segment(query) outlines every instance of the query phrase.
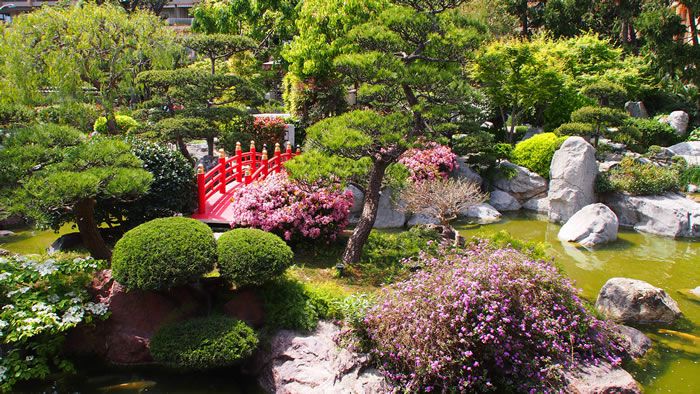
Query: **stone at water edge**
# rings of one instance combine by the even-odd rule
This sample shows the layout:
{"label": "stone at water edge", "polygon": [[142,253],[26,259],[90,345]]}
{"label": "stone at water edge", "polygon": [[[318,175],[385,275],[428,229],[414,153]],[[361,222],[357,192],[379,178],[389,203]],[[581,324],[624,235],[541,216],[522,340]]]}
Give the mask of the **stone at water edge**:
{"label": "stone at water edge", "polygon": [[564,223],[580,209],[597,201],[594,191],[595,180],[598,173],[598,167],[595,155],[595,149],[581,137],[569,137],[554,154],[550,170],[550,182],[548,195],[549,205],[549,221]]}
{"label": "stone at water edge", "polygon": [[462,218],[475,219],[477,223],[482,224],[487,224],[494,223],[500,221],[502,215],[492,206],[487,203],[484,203],[472,206],[460,212],[459,217]]}
{"label": "stone at water edge", "polygon": [[536,212],[542,214],[547,214],[549,211],[549,201],[546,194],[537,196],[530,199],[523,204],[523,209]]}
{"label": "stone at water edge", "polygon": [[605,197],[605,203],[614,211],[618,218],[620,226],[633,228],[637,231],[664,236],[694,238],[700,237],[700,203],[687,198],[683,195],[675,193],[669,193],[653,196],[633,196],[621,193],[613,193]]}
{"label": "stone at water edge", "polygon": [[262,347],[255,357],[253,371],[259,375],[258,381],[266,391],[278,393],[383,393],[391,391],[378,370],[369,367],[369,356],[355,353],[337,346],[334,339],[340,332],[340,328],[331,323],[321,321],[314,333],[306,334],[285,330],[277,332],[270,340],[270,347]]}
{"label": "stone at water edge", "polygon": [[640,331],[632,327],[621,325],[616,325],[613,329],[615,332],[621,339],[627,356],[633,359],[642,359],[652,347],[652,340]]}
{"label": "stone at water edge", "polygon": [[514,177],[508,179],[504,178],[499,178],[494,182],[494,186],[499,189],[508,193],[514,197],[521,203],[533,197],[541,194],[547,191],[547,180],[538,174],[524,167],[507,162],[502,165],[508,168],[515,173]]}
{"label": "stone at water edge", "polygon": [[679,294],[680,293],[685,297],[691,300],[695,301],[700,302],[700,286],[697,287],[692,289],[685,289],[679,290]]}
{"label": "stone at water edge", "polygon": [[562,241],[567,242],[575,242],[587,247],[591,247],[616,240],[619,226],[617,217],[613,211],[602,203],[597,203],[586,206],[573,215],[560,230],[557,237]]}
{"label": "stone at water edge", "polygon": [[419,213],[420,214],[413,214],[408,221],[407,224],[408,227],[412,227],[417,225],[440,224],[438,218],[432,215]]}
{"label": "stone at water edge", "polygon": [[0,238],[13,236],[16,235],[14,232],[7,230],[0,230]]}
{"label": "stone at water edge", "polygon": [[611,278],[605,284],[600,291],[595,304],[597,310],[609,319],[620,323],[631,324],[652,324],[671,325],[681,316],[681,312],[676,302],[662,289],[655,287],[644,281],[627,278]]}
{"label": "stone at water edge", "polygon": [[508,193],[497,189],[491,192],[490,197],[489,204],[499,211],[516,211],[520,209],[521,205],[516,198],[515,198]]}
{"label": "stone at water edge", "polygon": [[628,372],[621,368],[612,365],[606,362],[602,362],[596,365],[592,364],[577,366],[569,370],[564,371],[564,378],[566,382],[564,392],[578,394],[605,394],[609,393],[624,394],[637,394],[642,393],[640,386]]}

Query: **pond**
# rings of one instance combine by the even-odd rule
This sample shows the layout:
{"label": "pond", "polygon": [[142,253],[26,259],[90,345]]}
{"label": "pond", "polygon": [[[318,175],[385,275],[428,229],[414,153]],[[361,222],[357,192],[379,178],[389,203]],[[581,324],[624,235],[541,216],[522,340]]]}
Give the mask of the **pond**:
{"label": "pond", "polygon": [[[535,215],[521,214],[505,215],[501,222],[489,225],[459,225],[460,232],[465,236],[493,233],[504,229],[514,236],[529,241],[546,242],[551,245],[550,254],[588,299],[594,302],[599,290],[608,279],[614,277],[627,277],[643,280],[666,290],[678,303],[686,318],[675,330],[700,337],[700,303],[683,296],[679,291],[700,286],[700,242],[676,240],[622,230],[616,242],[592,251],[563,244],[556,239],[560,226],[538,219]],[[167,392],[171,390],[182,392],[245,392],[256,391],[257,387],[250,377],[229,378],[227,374],[213,374],[204,379],[193,378],[194,384],[187,383],[191,379],[181,379],[176,375],[147,370],[121,370],[93,367],[80,369],[81,374],[67,382],[70,391],[107,391],[138,392],[142,389],[148,392]],[[655,329],[639,327],[655,340],[654,352],[632,372],[643,385],[646,393],[695,393],[700,385],[700,342],[658,333]],[[53,231],[24,230],[12,237],[0,238],[0,247],[18,253],[41,253],[59,236]],[[66,225],[59,233],[75,231]]]}
{"label": "pond", "polygon": [[506,230],[516,238],[530,241],[545,242],[551,245],[549,252],[558,264],[583,292],[584,297],[594,302],[600,289],[608,279],[615,277],[627,277],[648,282],[667,291],[677,302],[686,319],[675,330],[698,336],[697,341],[660,334],[653,328],[638,327],[654,339],[654,351],[645,364],[637,367],[633,374],[643,385],[646,393],[697,393],[700,386],[700,302],[686,298],[680,291],[700,286],[700,242],[678,240],[621,230],[618,241],[592,251],[563,244],[556,237],[561,226],[540,220],[534,215],[522,214],[506,215],[501,222],[484,226],[464,225],[459,226],[460,233],[466,237]]}

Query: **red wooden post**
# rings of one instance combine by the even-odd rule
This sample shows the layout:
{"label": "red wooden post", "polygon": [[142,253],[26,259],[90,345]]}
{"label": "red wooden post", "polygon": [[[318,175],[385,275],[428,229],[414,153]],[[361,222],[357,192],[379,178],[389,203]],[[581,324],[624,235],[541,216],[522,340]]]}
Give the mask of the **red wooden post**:
{"label": "red wooden post", "polygon": [[219,149],[219,163],[220,167],[219,180],[219,189],[221,194],[226,194],[226,157],[224,149]]}
{"label": "red wooden post", "polygon": [[244,179],[245,185],[252,183],[251,172],[250,167],[248,166],[244,166],[244,170],[245,174]]}
{"label": "red wooden post", "polygon": [[286,147],[285,157],[285,161],[291,159],[292,155],[292,147],[291,142],[287,142]]}
{"label": "red wooden post", "polygon": [[276,174],[281,172],[281,153],[280,144],[276,142],[275,146],[273,163],[277,164],[276,165],[275,170]]}
{"label": "red wooden post", "polygon": [[250,148],[251,159],[250,168],[251,172],[254,172],[256,168],[256,153],[255,142],[253,141],[251,141]]}
{"label": "red wooden post", "polygon": [[264,179],[267,177],[269,168],[268,165],[268,154],[267,149],[263,148],[261,162],[262,160],[262,179]]}
{"label": "red wooden post", "polygon": [[205,175],[204,168],[202,164],[200,164],[197,169],[198,198],[198,214],[206,214],[206,198],[205,179]]}
{"label": "red wooden post", "polygon": [[240,183],[243,181],[242,153],[241,144],[241,143],[237,141],[235,150],[236,160],[236,181]]}

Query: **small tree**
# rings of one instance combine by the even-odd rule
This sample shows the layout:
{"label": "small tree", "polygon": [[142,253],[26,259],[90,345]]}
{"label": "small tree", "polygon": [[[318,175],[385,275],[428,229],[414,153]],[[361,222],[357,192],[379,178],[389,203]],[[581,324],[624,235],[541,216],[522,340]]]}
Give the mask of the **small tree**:
{"label": "small tree", "polygon": [[586,106],[573,112],[571,116],[573,122],[578,123],[583,123],[592,125],[594,144],[597,148],[601,136],[606,134],[608,127],[621,126],[628,117],[628,115],[623,111],[605,107]]}
{"label": "small tree", "polygon": [[113,139],[99,138],[86,141],[81,133],[69,127],[50,125],[41,125],[15,131],[7,140],[4,149],[0,150],[0,167],[11,170],[2,178],[2,187],[9,196],[10,211],[23,213],[36,220],[39,225],[52,227],[57,230],[64,223],[76,223],[85,246],[95,258],[110,259],[111,253],[100,233],[95,218],[95,208],[98,200],[127,201],[135,199],[147,192],[152,181],[152,175],[142,168],[142,163],[131,151],[131,147],[125,142]]}
{"label": "small tree", "polygon": [[438,219],[443,226],[450,227],[450,222],[458,218],[461,212],[474,205],[484,202],[487,197],[481,190],[479,184],[461,179],[449,179],[432,179],[414,183],[407,187],[402,194],[402,199],[405,203],[405,209],[410,212],[427,215]]}

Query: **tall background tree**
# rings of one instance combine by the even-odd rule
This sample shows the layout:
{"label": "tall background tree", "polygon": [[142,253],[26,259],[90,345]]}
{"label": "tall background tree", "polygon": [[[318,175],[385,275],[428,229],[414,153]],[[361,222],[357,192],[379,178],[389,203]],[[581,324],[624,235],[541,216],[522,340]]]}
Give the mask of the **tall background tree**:
{"label": "tall background tree", "polygon": [[[334,57],[332,70],[342,77],[345,84],[358,87],[358,104],[367,109],[325,119],[309,129],[307,136],[307,154],[289,168],[293,176],[300,177],[308,176],[307,168],[326,169],[330,175],[341,167],[340,163],[364,163],[369,170],[365,179],[365,201],[362,214],[343,254],[343,262],[348,265],[358,262],[364,245],[375,222],[382,184],[388,170],[409,147],[456,131],[462,118],[467,116],[471,109],[464,99],[472,89],[465,81],[464,66],[469,55],[483,42],[487,29],[456,10],[463,2],[452,0],[405,1],[399,0],[385,6],[365,23],[356,26],[345,33],[341,38],[346,44],[345,49]],[[306,43],[298,42],[299,47]]]}

